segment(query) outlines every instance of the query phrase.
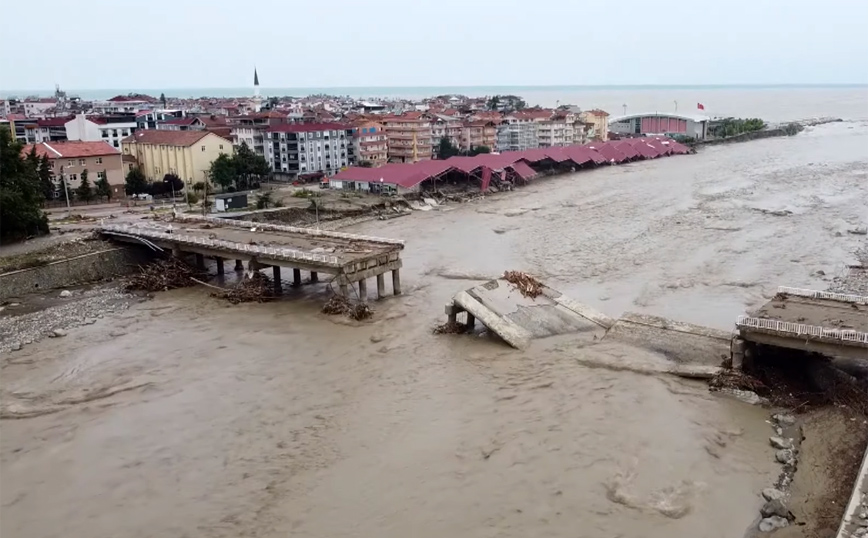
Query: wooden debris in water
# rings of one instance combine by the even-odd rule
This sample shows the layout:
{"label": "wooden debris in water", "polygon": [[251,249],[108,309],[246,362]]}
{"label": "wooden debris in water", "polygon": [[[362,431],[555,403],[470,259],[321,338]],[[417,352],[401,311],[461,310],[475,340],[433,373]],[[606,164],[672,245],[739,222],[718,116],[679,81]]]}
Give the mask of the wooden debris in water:
{"label": "wooden debris in water", "polygon": [[359,321],[370,318],[374,312],[366,303],[359,303],[353,304],[345,296],[339,295],[333,295],[325,304],[322,309],[322,312],[329,315],[345,315],[350,318]]}
{"label": "wooden debris in water", "polygon": [[259,272],[254,272],[251,277],[242,279],[235,287],[219,291],[212,292],[211,296],[228,300],[233,304],[238,304],[244,302],[265,302],[273,299],[275,295],[274,288],[272,281],[267,275]]}
{"label": "wooden debris in water", "polygon": [[455,322],[446,322],[446,323],[436,326],[433,331],[433,334],[463,334],[467,329],[465,325]]}
{"label": "wooden debris in water", "polygon": [[128,279],[127,290],[138,290],[154,292],[186,287],[194,285],[193,277],[201,275],[198,270],[178,258],[170,258],[162,259],[148,265],[140,267],[140,273],[133,275]]}
{"label": "wooden debris in water", "polygon": [[526,297],[535,298],[543,293],[543,284],[538,280],[532,276],[520,271],[506,271],[503,276],[503,279],[516,286],[522,295]]}

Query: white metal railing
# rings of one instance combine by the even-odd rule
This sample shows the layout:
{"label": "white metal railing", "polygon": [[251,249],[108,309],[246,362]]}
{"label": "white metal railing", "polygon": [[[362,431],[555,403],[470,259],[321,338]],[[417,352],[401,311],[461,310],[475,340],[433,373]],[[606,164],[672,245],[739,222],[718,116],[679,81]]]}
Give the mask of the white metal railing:
{"label": "white metal railing", "polygon": [[851,330],[833,329],[817,326],[745,316],[739,316],[736,323],[737,328],[754,328],[774,331],[799,336],[831,338],[847,342],[854,342],[868,344],[868,333]]}
{"label": "white metal railing", "polygon": [[778,293],[802,297],[820,299],[824,299],[849,303],[868,304],[868,297],[855,295],[820,291],[782,286],[778,288]]}
{"label": "white metal railing", "polygon": [[111,225],[100,228],[104,231],[109,233],[114,232],[174,242],[174,243],[203,246],[219,250],[264,256],[274,259],[291,261],[298,260],[322,264],[339,268],[342,264],[337,256],[306,252],[288,248],[253,245],[236,242],[168,232],[147,228],[128,225]]}
{"label": "white metal railing", "polygon": [[204,221],[223,226],[248,229],[254,227],[264,230],[335,238],[338,239],[362,241],[399,246],[403,247],[405,243],[403,240],[340,232],[275,224],[206,216],[182,215],[178,215],[175,219],[183,221]]}

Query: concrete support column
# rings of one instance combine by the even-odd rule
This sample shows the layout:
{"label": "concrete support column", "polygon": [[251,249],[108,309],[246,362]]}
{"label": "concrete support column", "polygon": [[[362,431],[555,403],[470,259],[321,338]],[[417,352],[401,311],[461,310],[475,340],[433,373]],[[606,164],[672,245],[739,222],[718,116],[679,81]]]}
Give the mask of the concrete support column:
{"label": "concrete support column", "polygon": [[310,282],[312,283],[316,283],[319,281],[317,272],[311,272],[310,275]]}
{"label": "concrete support column", "polygon": [[177,258],[181,258],[183,257],[183,253],[179,244],[173,244],[172,248],[172,252],[173,256]]}
{"label": "concrete support column", "polygon": [[362,279],[358,281],[359,294],[360,300],[363,304],[367,302],[367,290],[366,279]]}
{"label": "concrete support column", "polygon": [[393,294],[395,295],[399,295],[403,292],[401,292],[400,269],[397,269],[392,270],[392,274]]}
{"label": "concrete support column", "polygon": [[339,287],[339,291],[340,295],[344,297],[348,297],[349,296],[348,292],[348,288],[347,284],[340,284]]}
{"label": "concrete support column", "polygon": [[378,299],[382,299],[386,296],[385,287],[385,277],[383,273],[376,275],[377,291]]}
{"label": "concrete support column", "polygon": [[217,274],[220,275],[224,275],[224,261],[222,258],[218,257],[216,259],[217,270]]}
{"label": "concrete support column", "polygon": [[196,259],[196,267],[201,270],[205,270],[205,265],[204,256],[201,254],[196,253],[198,254],[195,255]]}
{"label": "concrete support column", "polygon": [[235,265],[234,270],[237,271],[242,271],[244,270],[243,261],[239,259],[235,259]]}
{"label": "concrete support column", "polygon": [[281,270],[280,266],[273,266],[273,281],[275,294],[279,295],[282,293]]}
{"label": "concrete support column", "polygon": [[475,316],[470,313],[471,312],[466,312],[467,319],[466,324],[468,331],[472,331],[474,329],[475,325]]}
{"label": "concrete support column", "polygon": [[732,369],[741,371],[744,367],[745,352],[746,348],[746,342],[742,339],[737,337],[733,339],[731,346],[732,354]]}
{"label": "concrete support column", "polygon": [[301,276],[301,270],[297,268],[293,268],[293,286],[296,287],[300,287],[302,283]]}

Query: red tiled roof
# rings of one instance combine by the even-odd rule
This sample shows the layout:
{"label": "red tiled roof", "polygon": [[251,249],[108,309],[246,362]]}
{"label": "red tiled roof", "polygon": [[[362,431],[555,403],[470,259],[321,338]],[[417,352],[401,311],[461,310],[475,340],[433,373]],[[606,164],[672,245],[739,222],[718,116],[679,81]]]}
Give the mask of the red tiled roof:
{"label": "red tiled roof", "polygon": [[50,159],[63,158],[81,158],[94,156],[115,155],[121,153],[115,148],[103,141],[90,142],[82,141],[62,141],[60,142],[51,142],[25,146],[22,150],[23,154],[28,154],[32,148],[36,148],[37,156],[47,155]]}
{"label": "red tiled roof", "polygon": [[193,117],[186,117],[184,118],[176,118],[169,120],[165,120],[158,122],[159,124],[178,125],[191,125],[195,122],[197,118]]}
{"label": "red tiled roof", "polygon": [[203,130],[189,130],[185,131],[159,130],[148,129],[146,130],[138,130],[133,134],[123,139],[121,143],[139,143],[155,145],[163,145],[187,147],[194,144],[211,132]]}
{"label": "red tiled roof", "polygon": [[313,123],[309,124],[284,124],[272,125],[267,128],[265,132],[284,132],[286,133],[311,132],[333,130],[345,130],[352,129],[352,126],[344,124],[334,123]]}
{"label": "red tiled roof", "polygon": [[138,94],[134,95],[126,95],[128,96],[119,95],[112,98],[108,99],[109,102],[141,102],[156,103],[157,99],[147,95],[141,95]]}

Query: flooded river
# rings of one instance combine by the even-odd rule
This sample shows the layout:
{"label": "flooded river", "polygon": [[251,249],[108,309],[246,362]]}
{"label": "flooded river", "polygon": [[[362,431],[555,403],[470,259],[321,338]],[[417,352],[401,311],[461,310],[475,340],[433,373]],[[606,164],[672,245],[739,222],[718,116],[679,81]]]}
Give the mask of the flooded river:
{"label": "flooded river", "polygon": [[[565,337],[537,341],[524,353],[479,337],[432,336],[451,295],[479,279],[513,268],[536,273],[556,288],[611,315],[637,310],[729,330],[737,314],[764,301],[780,285],[825,288],[864,237],[846,232],[868,221],[868,122],[846,122],[814,128],[800,136],[703,149],[700,154],[607,168],[544,181],[515,193],[384,222],[367,222],[348,231],[407,239],[403,275],[405,295],[377,303],[373,323],[356,324],[319,315],[325,285],[288,292],[294,300],[230,307],[197,288],[165,293],[57,339],[42,341],[3,361],[3,398],[23,407],[69,405],[63,411],[27,419],[2,421],[1,535],[13,537],[442,537],[741,537],[758,516],[759,492],[776,478],[765,410],[709,394],[704,384],[645,373],[645,366],[662,360],[650,351]],[[615,358],[624,368],[596,367]]]}

